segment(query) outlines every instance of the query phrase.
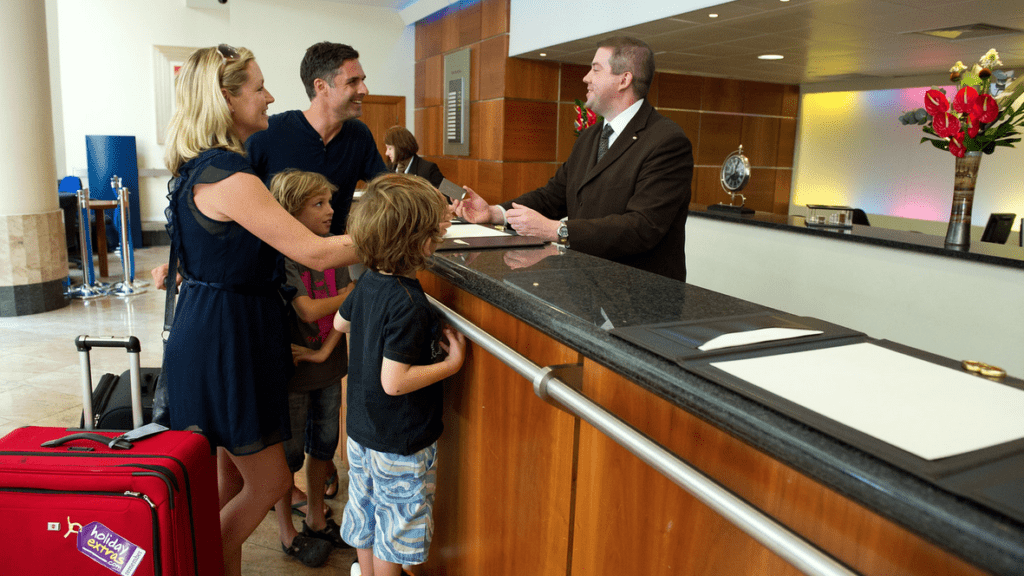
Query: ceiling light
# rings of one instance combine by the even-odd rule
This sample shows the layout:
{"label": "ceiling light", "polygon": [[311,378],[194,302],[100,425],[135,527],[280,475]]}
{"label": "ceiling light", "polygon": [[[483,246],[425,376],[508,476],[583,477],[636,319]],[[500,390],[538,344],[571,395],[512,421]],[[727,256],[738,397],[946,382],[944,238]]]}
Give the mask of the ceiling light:
{"label": "ceiling light", "polygon": [[543,53],[539,53],[539,56],[542,57],[546,57],[547,55],[548,54],[541,52]]}
{"label": "ceiling light", "polygon": [[780,60],[784,58],[784,55],[772,54],[765,54],[758,56],[758,59],[767,60]]}
{"label": "ceiling light", "polygon": [[713,18],[717,18],[718,16],[718,14],[714,13],[712,13],[708,15],[710,16],[708,17]]}

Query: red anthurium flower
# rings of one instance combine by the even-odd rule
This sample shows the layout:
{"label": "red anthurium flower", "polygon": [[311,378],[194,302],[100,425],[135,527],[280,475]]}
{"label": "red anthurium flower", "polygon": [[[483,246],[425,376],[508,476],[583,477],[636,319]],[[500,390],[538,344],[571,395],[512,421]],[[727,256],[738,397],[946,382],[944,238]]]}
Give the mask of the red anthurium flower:
{"label": "red anthurium flower", "polygon": [[956,94],[952,103],[953,110],[965,114],[969,114],[978,96],[977,90],[970,86],[964,86]]}
{"label": "red anthurium flower", "polygon": [[978,119],[973,112],[972,112],[965,121],[967,125],[967,135],[972,138],[975,138],[979,132],[981,123]]}
{"label": "red anthurium flower", "polygon": [[925,108],[929,115],[936,116],[947,112],[949,108],[949,104],[945,95],[940,90],[932,89],[926,92],[924,100]]}
{"label": "red anthurium flower", "polygon": [[950,137],[961,131],[961,124],[958,118],[952,114],[947,112],[941,115],[938,115],[933,118],[933,128],[935,132],[939,137],[944,138]]}
{"label": "red anthurium flower", "polygon": [[986,93],[976,98],[971,111],[971,115],[975,117],[982,124],[994,121],[999,115],[999,107],[995,100],[991,95]]}
{"label": "red anthurium flower", "polygon": [[597,115],[596,114],[593,110],[587,109],[587,121],[588,125],[591,125],[595,123],[597,119]]}
{"label": "red anthurium flower", "polygon": [[949,142],[949,150],[955,157],[961,158],[965,156],[967,150],[964,144],[964,136],[963,132],[959,132],[952,136]]}

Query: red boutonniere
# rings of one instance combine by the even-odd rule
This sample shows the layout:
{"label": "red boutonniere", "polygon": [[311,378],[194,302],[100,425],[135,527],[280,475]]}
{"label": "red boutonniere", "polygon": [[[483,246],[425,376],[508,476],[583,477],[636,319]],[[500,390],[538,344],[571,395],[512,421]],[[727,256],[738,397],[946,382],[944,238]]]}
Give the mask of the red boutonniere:
{"label": "red boutonniere", "polygon": [[602,121],[603,117],[598,115],[592,110],[586,108],[585,103],[576,98],[574,108],[576,113],[576,117],[574,121],[574,134],[578,137],[582,131],[597,123]]}

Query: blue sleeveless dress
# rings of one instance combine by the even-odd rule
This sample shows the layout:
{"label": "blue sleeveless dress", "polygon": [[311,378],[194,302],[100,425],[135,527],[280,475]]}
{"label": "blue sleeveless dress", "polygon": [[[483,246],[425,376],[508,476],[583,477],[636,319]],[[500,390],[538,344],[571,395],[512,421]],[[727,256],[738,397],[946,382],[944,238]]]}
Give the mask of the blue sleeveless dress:
{"label": "blue sleeveless dress", "polygon": [[254,173],[247,159],[236,153],[213,148],[184,164],[178,177],[169,182],[168,230],[183,277],[172,327],[165,349],[163,370],[167,380],[171,428],[201,431],[214,446],[223,446],[235,455],[250,455],[291,437],[286,389],[292,366],[288,336],[287,307],[280,293],[285,277],[281,254],[235,222],[217,222],[203,215],[194,204],[193,185],[217,182],[239,172]]}

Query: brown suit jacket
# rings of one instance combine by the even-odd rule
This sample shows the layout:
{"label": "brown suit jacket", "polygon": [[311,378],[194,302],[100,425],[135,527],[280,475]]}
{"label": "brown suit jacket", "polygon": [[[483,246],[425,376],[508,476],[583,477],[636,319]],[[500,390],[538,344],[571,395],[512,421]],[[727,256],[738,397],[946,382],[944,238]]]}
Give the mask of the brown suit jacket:
{"label": "brown suit jacket", "polygon": [[595,161],[602,125],[596,125],[584,131],[577,140],[568,159],[546,185],[502,205],[507,208],[514,202],[530,207],[551,219],[560,219],[567,216],[570,248],[680,280],[685,281],[685,226],[691,194],[691,184],[694,164],[691,144],[684,132],[676,123],[662,116],[645,100],[635,116],[618,136],[600,162]]}

